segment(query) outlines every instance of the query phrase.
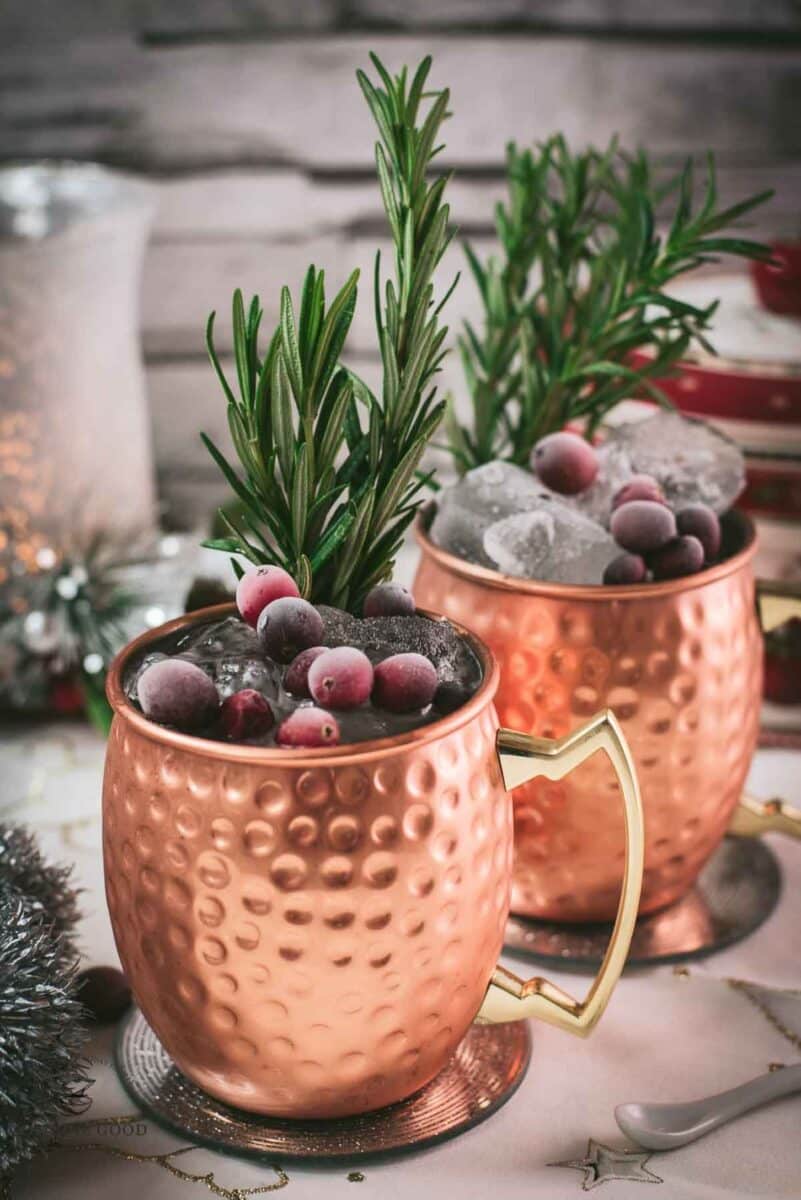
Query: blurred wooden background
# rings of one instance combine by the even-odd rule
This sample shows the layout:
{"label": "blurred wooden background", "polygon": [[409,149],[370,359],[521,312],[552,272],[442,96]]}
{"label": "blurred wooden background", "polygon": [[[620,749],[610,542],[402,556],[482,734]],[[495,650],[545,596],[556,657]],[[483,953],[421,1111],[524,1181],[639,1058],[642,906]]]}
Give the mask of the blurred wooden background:
{"label": "blurred wooden background", "polygon": [[[433,82],[451,86],[453,112],[441,165],[457,170],[450,194],[455,221],[483,250],[492,244],[492,205],[501,192],[503,146],[511,136],[525,143],[561,128],[574,143],[603,142],[616,131],[627,146],[646,145],[669,167],[690,152],[716,151],[724,199],[772,186],[778,195],[760,220],[760,233],[801,227],[801,2],[794,0],[336,0],[2,0],[0,7],[0,161],[47,156],[92,159],[148,176],[157,190],[158,212],[144,272],[142,322],[160,490],[168,517],[181,524],[207,513],[221,494],[219,478],[196,437],[201,427],[226,441],[224,405],[205,359],[201,334],[209,308],[220,310],[220,337],[230,348],[229,303],[234,286],[258,291],[273,319],[282,282],[297,287],[310,260],[326,268],[333,289],[355,264],[367,272],[348,357],[368,378],[376,376],[370,277],[374,249],[386,241],[372,161],[373,132],[353,74],[373,47],[392,68],[434,54]],[[476,307],[471,285],[465,279],[448,308],[451,325]],[[456,246],[442,270],[443,285],[461,263]],[[459,369],[452,358],[444,382],[459,391]]]}

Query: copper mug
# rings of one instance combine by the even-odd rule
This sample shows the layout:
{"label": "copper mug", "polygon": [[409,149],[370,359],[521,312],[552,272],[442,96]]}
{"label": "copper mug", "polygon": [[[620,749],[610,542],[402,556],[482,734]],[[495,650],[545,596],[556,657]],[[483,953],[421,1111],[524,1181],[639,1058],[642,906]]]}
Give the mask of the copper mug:
{"label": "copper mug", "polygon": [[[413,589],[418,602],[468,626],[485,640],[499,662],[501,677],[496,703],[501,722],[541,737],[563,737],[599,708],[610,706],[622,724],[634,756],[646,819],[645,868],[640,912],[658,910],[685,895],[734,819],[740,832],[770,827],[801,833],[801,814],[782,807],[736,812],[758,737],[762,678],[762,646],[752,563],[757,544],[753,523],[740,513],[729,513],[723,520],[725,560],[691,577],[633,586],[579,586],[543,583],[506,576],[462,560],[434,545],[426,532],[430,513],[418,521],[417,536],[423,554]],[[539,779],[515,791],[515,842],[512,911],[526,916],[571,922],[608,920],[615,914],[624,846],[623,824],[616,801],[618,784],[607,763],[596,757],[562,782]],[[773,629],[800,610],[797,586],[760,584],[763,627]]]}
{"label": "copper mug", "polygon": [[[493,702],[499,680],[498,666],[485,645],[464,631],[483,667],[483,682],[468,703],[452,714],[402,736],[332,748],[297,750],[235,745],[190,736],[150,723],[127,699],[121,683],[129,663],[165,635],[228,613],[226,606],[181,618],[139,637],[116,658],[108,676],[108,696],[114,710],[103,785],[103,839],[107,900],[118,950],[139,1007],[180,1070],[212,1095],[243,1109],[295,1118],[327,1118],[367,1111],[410,1096],[441,1070],[473,1021],[495,1023],[533,1016],[585,1036],[601,1016],[623,967],[636,918],[643,868],[643,826],[638,786],[627,745],[611,712],[600,713],[563,739],[550,740],[499,729]],[[497,965],[509,908],[513,831],[511,789],[539,776],[556,782],[599,749],[606,752],[616,774],[625,850],[615,868],[620,896],[615,927],[599,974],[581,1003],[541,978],[522,980]]]}

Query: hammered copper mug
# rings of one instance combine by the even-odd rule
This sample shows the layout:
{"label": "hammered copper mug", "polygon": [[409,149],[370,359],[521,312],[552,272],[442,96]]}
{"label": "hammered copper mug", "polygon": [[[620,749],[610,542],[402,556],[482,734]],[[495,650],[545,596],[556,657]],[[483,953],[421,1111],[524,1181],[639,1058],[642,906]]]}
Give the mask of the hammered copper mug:
{"label": "hammered copper mug", "polygon": [[[622,586],[576,586],[513,578],[465,561],[435,546],[427,534],[427,517],[418,520],[417,536],[423,554],[413,589],[417,602],[473,629],[488,645],[499,662],[501,678],[496,700],[500,720],[528,733],[549,737],[562,737],[601,707],[609,706],[619,718],[634,756],[647,821],[641,912],[657,910],[684,896],[724,835],[738,805],[758,737],[761,699],[762,645],[752,562],[756,548],[755,528],[747,517],[733,511],[723,518],[724,560],[695,575],[661,582]],[[515,793],[515,855],[511,910],[522,915],[569,922],[609,920],[616,910],[624,836],[617,798],[618,784],[607,764],[597,756],[559,784],[540,778]],[[797,587],[767,584],[760,586],[765,629],[774,628],[800,610]],[[770,826],[801,834],[801,813],[764,809],[756,822],[752,813],[739,813],[741,831]]]}
{"label": "hammered copper mug", "polygon": [[[532,1016],[585,1036],[602,1014],[624,964],[636,918],[643,866],[642,809],[629,750],[612,713],[600,713],[564,739],[553,741],[499,729],[493,704],[499,668],[484,644],[465,632],[484,669],[481,687],[460,710],[402,736],[332,748],[296,750],[229,744],[190,736],[150,723],[127,699],[122,685],[129,664],[165,635],[229,613],[227,606],[184,617],[140,637],[119,655],[108,674],[108,695],[114,711],[103,788],[103,836],[107,900],[120,958],[144,1015],[181,1071],[211,1094],[240,1108],[292,1118],[336,1117],[374,1109],[410,1096],[441,1070],[474,1020],[490,1024]],[[538,775],[556,781],[599,750],[606,751],[618,778],[626,851],[615,865],[620,895],[616,924],[599,974],[581,1003],[541,978],[524,981],[496,965],[509,906],[512,853],[512,789]]]}

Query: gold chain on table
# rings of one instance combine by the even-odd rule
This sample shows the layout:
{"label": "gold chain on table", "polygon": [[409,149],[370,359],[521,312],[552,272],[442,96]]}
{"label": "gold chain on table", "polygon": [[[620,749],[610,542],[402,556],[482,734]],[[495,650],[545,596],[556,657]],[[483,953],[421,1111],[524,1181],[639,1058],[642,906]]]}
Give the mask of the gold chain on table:
{"label": "gold chain on table", "polygon": [[740,979],[731,978],[726,981],[732,989],[744,995],[748,1000],[765,1018],[776,1031],[797,1050],[801,1053],[801,1035],[790,1029],[772,1010],[766,1001],[752,992],[750,988],[757,986]]}
{"label": "gold chain on table", "polygon": [[290,1182],[289,1176],[277,1162],[267,1164],[277,1178],[274,1182],[262,1185],[228,1188],[217,1182],[213,1172],[195,1173],[184,1170],[174,1163],[173,1159],[203,1147],[190,1145],[162,1154],[140,1154],[114,1146],[100,1143],[73,1142],[53,1142],[51,1149],[66,1150],[93,1151],[115,1158],[144,1165],[151,1165],[161,1168],[180,1181],[203,1186],[214,1195],[225,1200],[245,1200],[249,1197],[259,1196],[285,1188]]}

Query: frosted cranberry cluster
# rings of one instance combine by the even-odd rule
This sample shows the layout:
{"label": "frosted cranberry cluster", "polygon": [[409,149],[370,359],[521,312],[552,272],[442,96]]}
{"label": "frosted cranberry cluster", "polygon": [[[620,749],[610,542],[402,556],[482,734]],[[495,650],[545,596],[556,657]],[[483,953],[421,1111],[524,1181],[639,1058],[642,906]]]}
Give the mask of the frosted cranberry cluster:
{"label": "frosted cranberry cluster", "polygon": [[[651,475],[639,474],[631,477],[613,497],[610,533],[623,552],[609,563],[604,572],[603,582],[610,585],[633,584],[694,574],[717,559],[721,549],[721,529],[718,515],[703,503],[688,504],[674,511],[669,507],[659,483]],[[591,486],[597,477],[599,466],[595,449],[583,438],[567,430],[546,436],[533,448],[531,466],[541,482],[552,491],[565,495],[578,495]]]}
{"label": "frosted cranberry cluster", "polygon": [[[275,743],[287,747],[323,747],[340,743],[340,726],[336,715],[368,704],[390,713],[401,714],[424,710],[432,703],[439,684],[437,668],[425,655],[412,652],[394,653],[374,664],[363,650],[346,644],[329,648],[323,644],[324,622],[319,610],[300,596],[296,582],[279,566],[264,566],[242,575],[237,588],[236,603],[241,619],[255,629],[264,657],[283,667],[282,689],[301,702],[282,718],[275,733]],[[147,665],[137,679],[137,698],[144,714],[154,721],[188,731],[213,728],[215,734],[236,742],[260,738],[274,727],[277,719],[269,700],[256,688],[242,688],[221,701],[213,679],[197,664],[177,656],[162,658]],[[414,616],[416,611],[411,593],[395,583],[384,583],[373,588],[364,601],[365,618]]]}

